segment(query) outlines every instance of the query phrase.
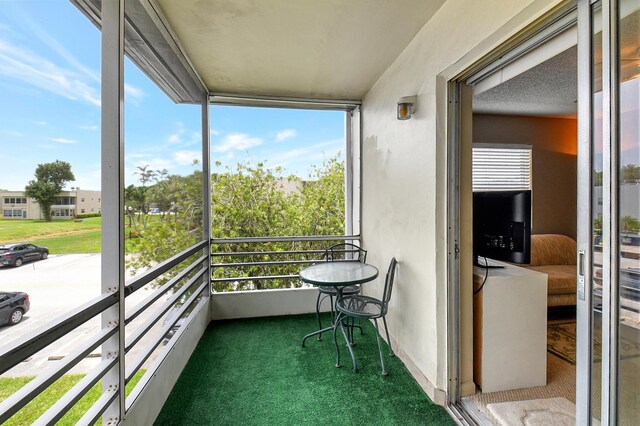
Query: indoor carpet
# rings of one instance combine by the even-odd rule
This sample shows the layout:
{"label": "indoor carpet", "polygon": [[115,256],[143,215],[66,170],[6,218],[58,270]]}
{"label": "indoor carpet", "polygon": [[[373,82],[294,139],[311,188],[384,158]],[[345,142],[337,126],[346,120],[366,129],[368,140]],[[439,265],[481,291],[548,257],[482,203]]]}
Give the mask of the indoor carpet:
{"label": "indoor carpet", "polygon": [[364,424],[387,425],[455,425],[444,408],[431,402],[397,357],[389,357],[385,347],[385,360],[390,375],[384,377],[381,373],[375,330],[369,322],[363,322],[364,336],[356,332],[355,352],[360,368],[358,373],[354,373],[343,337],[339,336],[342,358],[342,368],[335,368],[335,348],[331,335],[326,335],[321,342],[310,337],[305,348],[301,348],[301,339],[307,333],[316,329],[317,323],[314,315],[305,315],[212,322],[198,344],[156,421],[157,425],[296,425],[302,424],[325,425],[359,425]]}
{"label": "indoor carpet", "polygon": [[[561,358],[574,365],[576,364],[576,322],[566,322],[568,323],[549,324],[547,336],[547,348],[549,352]],[[636,358],[640,356],[640,345],[637,339],[629,338],[622,334],[620,336],[620,355],[622,359]],[[601,338],[601,330],[596,327],[594,334],[594,349],[593,354],[595,362],[600,362],[602,349]]]}

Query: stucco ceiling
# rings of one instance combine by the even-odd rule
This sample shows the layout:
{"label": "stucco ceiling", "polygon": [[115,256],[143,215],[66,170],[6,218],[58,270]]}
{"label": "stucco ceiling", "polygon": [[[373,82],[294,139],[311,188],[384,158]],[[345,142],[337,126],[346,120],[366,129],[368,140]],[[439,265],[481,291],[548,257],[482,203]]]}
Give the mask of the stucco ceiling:
{"label": "stucco ceiling", "polygon": [[577,113],[577,50],[575,46],[534,67],[500,84],[473,97],[473,111],[477,113],[484,113],[557,117],[576,117]]}
{"label": "stucco ceiling", "polygon": [[[577,118],[577,47],[574,46],[490,89],[473,96],[473,112],[484,113]],[[622,81],[640,77],[640,49],[638,49],[638,35],[640,31],[640,12],[635,11],[625,16],[620,23],[620,74]],[[600,92],[602,82],[600,74],[602,63],[602,32],[594,34],[594,63],[596,71],[594,82],[595,90]]]}
{"label": "stucco ceiling", "polygon": [[171,28],[175,33],[183,49],[210,91],[224,93],[312,98],[361,100],[376,81],[440,7],[445,0],[179,0],[156,0]]}

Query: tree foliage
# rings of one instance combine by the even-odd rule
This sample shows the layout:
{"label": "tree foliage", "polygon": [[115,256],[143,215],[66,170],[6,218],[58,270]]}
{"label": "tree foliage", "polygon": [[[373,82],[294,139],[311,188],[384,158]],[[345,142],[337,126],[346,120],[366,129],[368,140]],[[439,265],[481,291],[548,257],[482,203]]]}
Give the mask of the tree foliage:
{"label": "tree foliage", "polygon": [[624,166],[623,166],[621,170],[622,174],[622,181],[625,182],[635,183],[640,182],[640,165],[629,164]]}
{"label": "tree foliage", "polygon": [[71,170],[71,166],[68,162],[57,160],[55,162],[39,164],[35,171],[35,180],[31,180],[25,188],[25,194],[29,197],[34,198],[39,205],[47,221],[51,221],[51,207],[67,182],[75,180],[74,175]]}
{"label": "tree foliage", "polygon": [[[130,200],[148,211],[148,206],[155,204],[162,205],[158,220],[149,223],[147,213],[142,220],[135,220],[133,224],[135,235],[140,238],[137,244],[127,246],[135,249],[135,256],[129,256],[128,267],[134,271],[150,267],[169,258],[203,239],[202,228],[202,175],[200,171],[195,171],[191,175],[185,176],[169,175],[165,173],[162,178],[149,187],[137,187],[130,185],[125,191],[125,200],[129,192]],[[164,200],[171,200],[168,204]]]}
{"label": "tree foliage", "polygon": [[629,216],[623,216],[621,219],[621,231],[631,233],[640,233],[640,221],[636,218]]}
{"label": "tree foliage", "polygon": [[[233,168],[227,167],[224,172],[211,175],[211,237],[220,239],[248,237],[319,235],[342,235],[344,231],[344,162],[337,156],[312,169],[310,181],[303,181],[295,176],[285,176],[282,168],[268,168],[265,163],[239,163]],[[161,220],[149,224],[140,234],[139,252],[133,257],[132,265],[139,268],[151,266],[202,240],[201,183],[201,172],[196,172],[189,176],[164,176],[145,189],[145,201],[160,209]],[[261,252],[250,256],[214,256],[214,263],[264,262],[278,260],[301,260],[300,256],[277,253],[287,251],[317,250],[306,257],[317,259],[326,242],[273,242],[269,243],[226,243],[213,246],[214,253]],[[213,268],[213,278],[230,278],[275,275],[294,275],[300,270],[300,264],[284,265],[260,265]],[[254,279],[221,281],[213,284],[216,291],[275,288],[299,285],[289,280],[266,280]],[[141,187],[129,188],[132,195]]]}

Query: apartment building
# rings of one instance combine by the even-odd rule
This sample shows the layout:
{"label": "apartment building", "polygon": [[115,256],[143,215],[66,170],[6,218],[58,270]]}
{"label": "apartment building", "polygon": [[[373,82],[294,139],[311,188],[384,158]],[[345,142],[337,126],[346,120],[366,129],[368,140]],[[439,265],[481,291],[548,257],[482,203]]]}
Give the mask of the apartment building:
{"label": "apartment building", "polygon": [[[93,213],[101,212],[101,191],[91,190],[83,190],[79,188],[72,188],[72,190],[60,192],[55,203],[51,207],[53,219],[67,219],[76,217],[78,214]],[[44,219],[44,215],[35,199],[27,196],[24,191],[2,191],[0,194],[0,209],[3,219]]]}

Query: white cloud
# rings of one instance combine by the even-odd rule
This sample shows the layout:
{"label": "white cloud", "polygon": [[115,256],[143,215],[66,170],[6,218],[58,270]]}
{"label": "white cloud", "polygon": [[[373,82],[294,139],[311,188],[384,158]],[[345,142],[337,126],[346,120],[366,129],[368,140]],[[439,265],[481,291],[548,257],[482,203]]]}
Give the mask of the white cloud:
{"label": "white cloud", "polygon": [[28,50],[14,46],[4,40],[0,40],[0,75],[34,86],[42,90],[56,94],[72,100],[79,100],[100,107],[100,98],[99,91],[83,80],[84,76],[70,69],[63,68]]}
{"label": "white cloud", "polygon": [[135,159],[144,158],[148,157],[148,155],[143,153],[128,153],[126,154],[125,155],[125,160],[130,160]]}
{"label": "white cloud", "polygon": [[64,138],[46,138],[49,140],[57,143],[64,144],[75,144],[78,142],[75,140],[68,139]]}
{"label": "white cloud", "polygon": [[222,132],[218,130],[214,129],[210,129],[210,131],[211,135],[216,136],[222,135],[221,134]]}
{"label": "white cloud", "polygon": [[213,147],[213,151],[223,153],[228,152],[234,150],[243,151],[261,145],[263,142],[261,138],[251,137],[245,134],[239,133],[228,134],[223,140],[222,143]]}
{"label": "white cloud", "polygon": [[138,106],[141,102],[145,95],[143,90],[129,84],[125,83],[124,88],[125,98],[129,101],[131,101],[134,105]]}
{"label": "white cloud", "polygon": [[68,184],[68,186],[70,185],[84,189],[91,190],[101,190],[101,164],[86,164],[85,166],[76,172],[74,170],[74,174],[76,178],[75,182]]}
{"label": "white cloud", "polygon": [[78,127],[83,130],[91,130],[93,131],[98,130],[98,126],[96,125],[83,125]]}
{"label": "white cloud", "polygon": [[[174,166],[174,162],[164,158],[157,157],[146,160],[140,161],[135,164],[136,167],[140,167],[148,166],[148,169],[155,170],[165,170],[163,169],[171,170]],[[136,168],[136,172],[140,170]]]}
{"label": "white cloud", "polygon": [[284,166],[296,159],[303,158],[307,161],[321,159],[335,155],[339,150],[344,148],[344,139],[336,139],[301,148],[290,150],[279,155],[274,155],[271,159],[272,163],[274,163],[278,166]]}
{"label": "white cloud", "polygon": [[34,124],[43,126],[49,124],[45,121],[33,121]]}
{"label": "white cloud", "polygon": [[179,151],[174,153],[174,159],[177,164],[182,166],[191,165],[194,163],[194,160],[200,161],[201,155],[200,151]]}
{"label": "white cloud", "polygon": [[187,146],[195,145],[197,144],[201,144],[202,142],[202,136],[200,132],[192,132],[190,141],[185,144]]}
{"label": "white cloud", "polygon": [[[19,16],[20,22],[30,29],[29,33],[34,35],[54,52],[64,59],[76,71],[97,83],[101,82],[100,74],[86,66],[80,61],[59,42],[56,38],[52,36],[41,26],[27,14],[18,9],[14,11]],[[124,85],[124,92],[127,100],[138,106],[145,95],[143,90],[126,82]]]}
{"label": "white cloud", "polygon": [[56,53],[64,59],[74,68],[89,77],[96,82],[100,82],[100,75],[83,64],[60,43],[26,13],[19,9],[14,9],[14,13],[18,16],[21,23],[28,28],[31,35],[34,35],[54,52]]}
{"label": "white cloud", "polygon": [[[173,145],[178,144],[183,144],[183,137],[186,133],[186,129],[184,123],[179,120],[176,124],[177,130],[167,138],[168,143]],[[185,144],[188,145],[192,145],[191,140]],[[190,138],[193,139],[193,133]]]}
{"label": "white cloud", "polygon": [[284,129],[276,134],[276,140],[279,142],[286,140],[297,135],[297,131],[294,129]]}

